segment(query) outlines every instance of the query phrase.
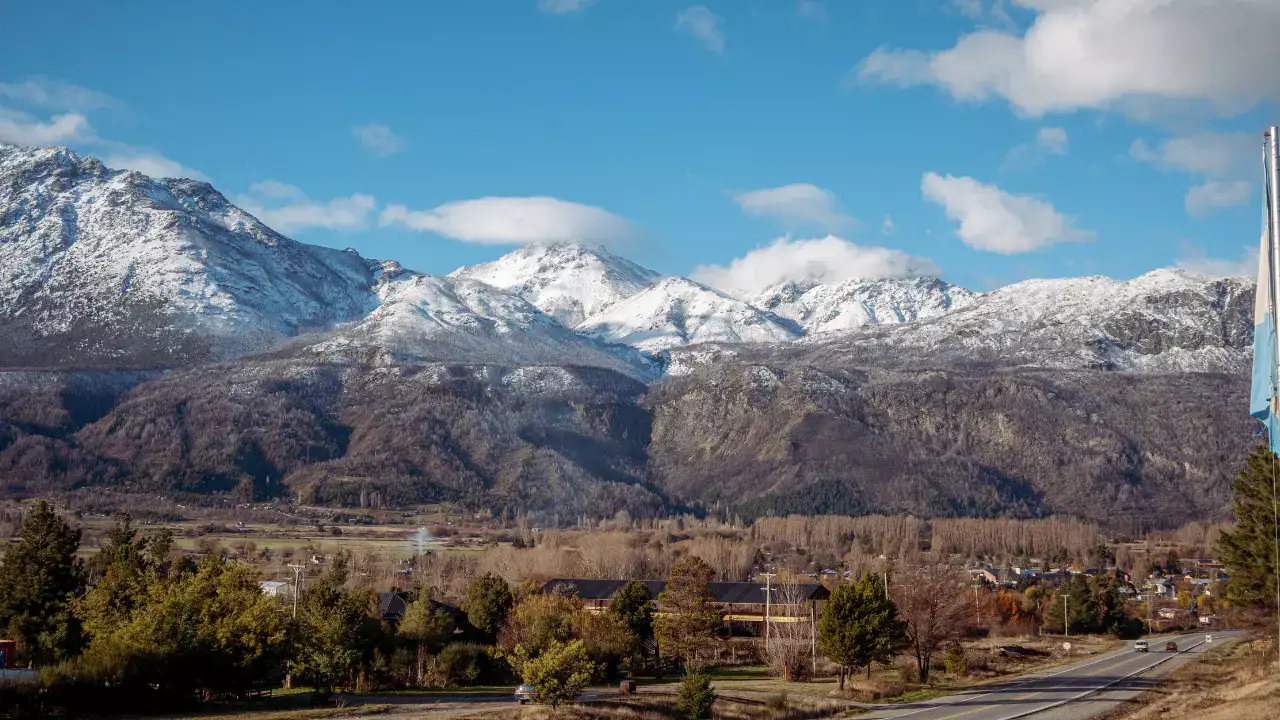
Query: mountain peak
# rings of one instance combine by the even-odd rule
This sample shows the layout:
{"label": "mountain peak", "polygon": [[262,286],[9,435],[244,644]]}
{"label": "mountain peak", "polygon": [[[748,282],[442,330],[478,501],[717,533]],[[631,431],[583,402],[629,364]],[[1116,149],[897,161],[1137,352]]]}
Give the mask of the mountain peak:
{"label": "mountain peak", "polygon": [[825,284],[789,281],[773,286],[753,300],[755,305],[795,322],[808,334],[848,331],[870,325],[897,324],[937,316],[971,304],[980,294],[932,277],[910,278],[855,278],[836,283]]}
{"label": "mountain peak", "polygon": [[603,311],[617,302],[646,288],[661,277],[657,273],[614,254],[601,246],[582,243],[559,242],[527,245],[490,262],[461,268],[451,273],[450,277],[470,278],[516,294],[555,318],[567,328],[575,327],[588,317]]}

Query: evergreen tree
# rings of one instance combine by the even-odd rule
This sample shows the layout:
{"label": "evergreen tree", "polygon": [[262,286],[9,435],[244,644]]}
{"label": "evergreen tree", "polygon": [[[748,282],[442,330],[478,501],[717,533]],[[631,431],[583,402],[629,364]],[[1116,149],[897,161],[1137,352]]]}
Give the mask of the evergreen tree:
{"label": "evergreen tree", "polygon": [[658,597],[658,614],[655,620],[655,633],[662,655],[682,661],[687,667],[698,665],[699,651],[711,643],[714,631],[721,618],[721,610],[714,602],[709,587],[714,571],[708,564],[695,556],[689,555],[682,558],[673,565],[664,590]]}
{"label": "evergreen tree", "polygon": [[633,639],[634,659],[639,667],[644,665],[650,656],[650,649],[654,638],[652,605],[650,593],[643,583],[631,580],[611,598],[610,613],[628,629]]}
{"label": "evergreen tree", "polygon": [[[1046,605],[1044,616],[1044,627],[1050,632],[1062,632],[1067,628],[1070,632],[1081,633],[1093,632],[1098,628],[1099,606],[1094,595],[1094,590],[1084,575],[1074,575],[1057,588]],[[1067,614],[1066,623],[1064,628],[1064,607]]]}
{"label": "evergreen tree", "polygon": [[41,501],[24,521],[18,544],[9,550],[0,564],[0,632],[18,641],[30,665],[37,665],[56,661],[76,651],[80,641],[79,624],[72,616],[71,604],[84,587],[83,565],[74,557],[80,541],[80,531],[72,528],[58,517],[47,503]]}
{"label": "evergreen tree", "polygon": [[156,579],[154,566],[146,552],[148,544],[147,539],[137,539],[128,515],[122,515],[116,526],[107,533],[106,542],[88,563],[89,573],[93,579],[93,585],[77,605],[76,614],[83,622],[85,630],[90,637],[109,634],[128,621],[136,609],[146,601],[149,588]]}
{"label": "evergreen tree", "polygon": [[337,686],[353,686],[358,669],[379,639],[380,623],[372,614],[372,597],[365,591],[348,592],[338,582],[347,570],[341,568],[336,575],[330,575],[307,587],[299,598],[297,647],[292,672],[308,679],[322,696]]}
{"label": "evergreen tree", "polygon": [[1237,523],[1235,531],[1223,531],[1218,545],[1229,579],[1226,598],[1237,605],[1275,611],[1276,573],[1276,506],[1272,492],[1273,479],[1279,470],[1276,457],[1267,447],[1259,447],[1248,458],[1246,469],[1238,474],[1233,486],[1235,494],[1234,506]]}
{"label": "evergreen tree", "polygon": [[491,639],[495,637],[512,606],[514,598],[505,580],[489,572],[468,585],[466,597],[460,607],[467,615],[468,622],[475,628]]}
{"label": "evergreen tree", "polygon": [[710,676],[705,672],[697,671],[686,674],[678,685],[676,707],[690,720],[705,720],[711,717],[715,699],[715,694],[711,683]]}
{"label": "evergreen tree", "polygon": [[897,618],[896,606],[885,597],[884,587],[879,577],[867,572],[857,583],[840,583],[825,604],[818,626],[820,649],[828,659],[840,666],[839,687],[843,691],[846,677],[852,669],[865,667],[869,676],[872,662],[889,663],[906,640],[906,624]]}

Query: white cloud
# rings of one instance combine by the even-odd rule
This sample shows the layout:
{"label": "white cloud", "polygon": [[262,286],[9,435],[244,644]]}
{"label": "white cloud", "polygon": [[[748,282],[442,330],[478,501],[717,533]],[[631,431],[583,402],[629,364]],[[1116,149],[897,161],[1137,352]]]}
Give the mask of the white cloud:
{"label": "white cloud", "polygon": [[1135,140],[1130,149],[1130,154],[1134,159],[1156,165],[1165,169],[1172,169],[1219,178],[1238,177],[1250,170],[1252,161],[1256,160],[1260,145],[1256,139],[1243,133],[1218,134],[1214,133],[1202,133],[1194,135],[1174,138],[1161,142],[1155,149],[1142,139]]}
{"label": "white cloud", "polygon": [[828,18],[828,12],[826,6],[821,2],[817,0],[799,0],[797,4],[797,12],[801,17],[818,22],[825,22]]}
{"label": "white cloud", "polygon": [[964,243],[975,249],[1003,254],[1024,253],[1060,242],[1084,241],[1093,237],[1093,233],[1075,228],[1073,217],[1061,214],[1048,202],[1025,196],[1012,195],[993,185],[987,185],[969,177],[941,176],[931,171],[923,175],[922,192],[924,197],[944,207],[948,218],[961,222],[957,233]]}
{"label": "white cloud", "polygon": [[379,221],[382,226],[397,225],[420,231],[431,232],[462,241],[486,244],[529,244],[542,242],[573,241],[613,245],[625,242],[635,236],[634,229],[626,220],[603,209],[549,197],[487,197],[478,199],[450,202],[430,210],[411,210],[402,205],[389,205],[381,214]]}
{"label": "white cloud", "polygon": [[103,156],[102,161],[108,168],[134,170],[149,176],[158,178],[179,177],[208,181],[208,177],[196,170],[185,166],[164,156],[155,150],[134,147],[117,143],[108,143],[116,149]]}
{"label": "white cloud", "polygon": [[352,128],[352,135],[358,139],[363,147],[380,156],[388,156],[400,151],[403,147],[404,141],[402,137],[396,135],[388,126],[372,123]]}
{"label": "white cloud", "polygon": [[1188,214],[1197,217],[1204,217],[1217,210],[1246,204],[1253,193],[1252,185],[1246,181],[1222,181],[1212,180],[1188,189],[1184,201]]}
{"label": "white cloud", "polygon": [[913,256],[898,250],[874,246],[861,246],[834,236],[797,240],[782,238],[765,247],[757,248],[723,266],[710,265],[698,267],[691,275],[692,279],[741,297],[751,297],[781,282],[809,280],[821,282],[837,282],[860,277],[913,277],[923,275],[935,276],[941,274],[938,266],[929,259]]}
{"label": "white cloud", "polygon": [[1254,156],[1258,149],[1257,141],[1244,133],[1202,133],[1193,135],[1168,139],[1153,147],[1141,138],[1133,142],[1130,148],[1130,157],[1166,170],[1185,172],[1201,178],[1202,182],[1190,188],[1184,198],[1186,210],[1192,216],[1203,217],[1217,210],[1245,204],[1252,192],[1252,185],[1245,179],[1252,172]]}
{"label": "white cloud", "polygon": [[1202,248],[1183,242],[1182,247],[1182,256],[1175,261],[1176,267],[1192,273],[1216,277],[1255,277],[1257,272],[1259,259],[1259,248],[1255,245],[1248,245],[1241,247],[1242,257],[1236,260],[1209,257]]}
{"label": "white cloud", "polygon": [[58,111],[85,111],[117,105],[117,101],[103,93],[69,83],[42,77],[34,77],[20,83],[0,83],[0,95],[22,106],[43,108]]}
{"label": "white cloud", "polygon": [[1025,170],[1041,165],[1050,155],[1063,155],[1067,154],[1069,147],[1068,135],[1064,128],[1057,127],[1043,127],[1038,130],[1035,142],[1022,143],[1013,147],[1006,156],[1002,164],[1002,170]]}
{"label": "white cloud", "polygon": [[96,133],[86,117],[78,113],[70,113],[55,115],[48,121],[43,121],[24,112],[0,108],[0,141],[25,146],[38,146],[61,145],[78,142],[90,142],[96,139]]}
{"label": "white cloud", "polygon": [[1012,28],[1016,25],[1008,14],[1003,0],[952,0],[951,5],[957,11],[976,22],[983,24],[990,22],[1008,28]]}
{"label": "white cloud", "polygon": [[583,9],[594,2],[594,0],[539,0],[538,7],[544,12],[555,14],[565,14],[582,10]]}
{"label": "white cloud", "polygon": [[1069,142],[1067,132],[1062,127],[1044,127],[1039,130],[1037,134],[1037,144],[1051,154],[1066,154]]}
{"label": "white cloud", "polygon": [[895,231],[895,225],[890,215],[886,215],[882,222],[882,234],[887,235],[892,235]]}
{"label": "white cloud", "polygon": [[829,230],[833,230],[856,225],[858,221],[839,212],[837,198],[832,192],[808,183],[793,183],[781,187],[757,190],[735,196],[735,200],[743,210],[754,215],[775,217],[786,221],[810,224]]}
{"label": "white cloud", "polygon": [[981,101],[1000,96],[1021,112],[1033,115],[1087,108],[1123,107],[1130,103],[1156,107],[1188,103],[1208,103],[1223,115],[1235,115],[1268,99],[1280,99],[1280,74],[1276,73],[1275,29],[1280,26],[1280,3],[1263,0],[1013,0],[1036,15],[1033,24],[1022,34],[984,29],[962,36],[951,49],[927,53],[917,50],[877,49],[854,69],[859,80],[902,85],[935,84],[962,100]]}
{"label": "white cloud", "polygon": [[234,202],[268,226],[282,233],[289,235],[314,228],[334,230],[357,230],[368,226],[370,216],[376,208],[376,201],[372,196],[358,193],[347,197],[338,197],[325,202],[312,201],[300,188],[273,180],[264,180],[250,186],[249,193],[235,197]]}
{"label": "white cloud", "polygon": [[701,5],[694,5],[681,11],[677,16],[675,27],[678,31],[687,33],[694,37],[708,49],[718,53],[723,52],[725,48],[725,38],[722,27],[723,19],[705,6]]}

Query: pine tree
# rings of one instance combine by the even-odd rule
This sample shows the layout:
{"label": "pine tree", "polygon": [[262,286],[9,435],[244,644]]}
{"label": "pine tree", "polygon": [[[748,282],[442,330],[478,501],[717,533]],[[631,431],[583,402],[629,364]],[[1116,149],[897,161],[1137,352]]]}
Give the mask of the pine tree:
{"label": "pine tree", "polygon": [[[1044,626],[1047,631],[1055,633],[1068,629],[1072,632],[1087,633],[1098,629],[1100,611],[1094,590],[1083,575],[1074,575],[1055,590],[1046,607],[1044,617]],[[1064,607],[1067,614],[1066,623],[1064,628]]]}
{"label": "pine tree", "polygon": [[1219,551],[1230,579],[1226,595],[1233,604],[1274,611],[1276,586],[1276,505],[1273,494],[1273,480],[1280,471],[1276,457],[1268,448],[1259,447],[1248,458],[1246,469],[1238,474],[1233,486],[1235,494],[1234,506],[1237,523],[1235,531],[1222,533],[1219,543]]}
{"label": "pine tree", "polygon": [[872,662],[890,662],[906,638],[905,623],[898,619],[896,608],[885,596],[884,587],[876,575],[867,572],[857,583],[840,583],[825,604],[818,628],[820,649],[828,659],[840,666],[839,687],[843,691],[845,679],[851,670],[866,667],[869,676]]}
{"label": "pine tree", "polygon": [[0,631],[18,641],[29,662],[34,665],[57,661],[72,653],[80,643],[79,625],[72,616],[71,603],[84,587],[83,565],[74,557],[80,541],[80,532],[61,520],[44,501],[37,504],[22,526],[19,543],[6,554],[0,566]]}
{"label": "pine tree", "polygon": [[679,560],[672,567],[664,591],[659,595],[655,631],[661,653],[665,656],[680,660],[688,667],[697,667],[699,651],[712,642],[714,629],[721,619],[721,610],[714,602],[709,586],[715,571],[700,558],[690,555]]}
{"label": "pine tree", "polygon": [[636,581],[630,581],[611,598],[610,613],[627,628],[632,638],[634,665],[633,669],[643,666],[649,658],[654,635],[651,597],[645,585]]}
{"label": "pine tree", "polygon": [[472,582],[467,589],[467,594],[461,606],[472,626],[490,638],[496,637],[499,629],[512,607],[514,598],[506,581],[490,572]]}

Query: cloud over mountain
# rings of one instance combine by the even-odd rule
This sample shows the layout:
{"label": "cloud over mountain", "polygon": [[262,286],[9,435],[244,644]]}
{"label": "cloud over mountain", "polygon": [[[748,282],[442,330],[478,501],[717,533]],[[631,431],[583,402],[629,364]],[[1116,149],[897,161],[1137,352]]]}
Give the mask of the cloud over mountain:
{"label": "cloud over mountain", "polygon": [[698,267],[691,275],[693,279],[739,297],[751,297],[783,281],[806,281],[833,283],[856,278],[894,277],[899,278],[941,274],[938,266],[930,260],[885,247],[859,245],[829,234],[822,238],[794,240],[782,237],[768,246],[757,248],[725,265],[706,265]]}
{"label": "cloud over mountain", "polygon": [[449,202],[429,210],[412,210],[403,205],[390,205],[382,211],[379,221],[382,226],[401,226],[409,229],[434,233],[462,241],[483,244],[523,244],[570,241],[611,245],[625,242],[635,237],[635,230],[628,221],[604,209],[549,197],[485,197],[477,199]]}

